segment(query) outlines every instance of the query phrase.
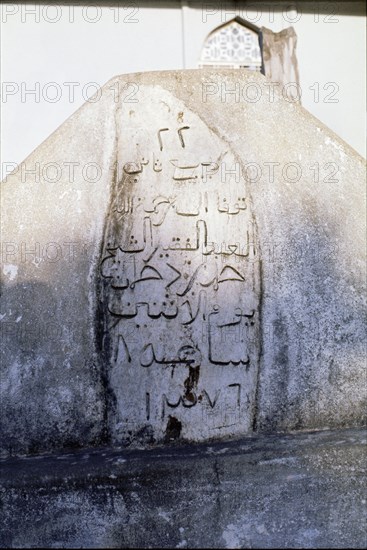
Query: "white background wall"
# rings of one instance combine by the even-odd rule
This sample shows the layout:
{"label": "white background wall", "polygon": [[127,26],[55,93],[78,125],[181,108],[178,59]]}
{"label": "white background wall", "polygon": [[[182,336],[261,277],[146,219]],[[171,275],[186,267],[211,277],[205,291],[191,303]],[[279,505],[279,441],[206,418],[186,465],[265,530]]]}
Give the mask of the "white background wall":
{"label": "white background wall", "polygon": [[[256,24],[278,31],[293,24],[298,36],[298,56],[303,105],[338,134],[361,154],[365,156],[366,34],[366,19],[363,9],[364,2],[255,2],[179,2],[175,1],[141,2],[137,1],[115,4],[103,3],[55,6],[46,4],[1,4],[1,72],[2,86],[1,109],[2,118],[1,137],[1,161],[19,163],[88,98],[95,92],[95,83],[101,85],[117,74],[144,71],[190,68],[197,68],[203,42],[210,31],[239,14]],[[72,94],[72,83],[77,83]],[[60,97],[54,101],[57,92]]]}

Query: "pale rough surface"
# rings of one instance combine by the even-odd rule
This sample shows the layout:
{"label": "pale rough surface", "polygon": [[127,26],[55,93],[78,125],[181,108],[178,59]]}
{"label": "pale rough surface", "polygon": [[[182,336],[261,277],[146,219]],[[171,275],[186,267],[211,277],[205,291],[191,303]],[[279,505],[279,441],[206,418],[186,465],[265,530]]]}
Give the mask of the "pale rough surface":
{"label": "pale rough surface", "polygon": [[[5,288],[1,311],[4,340],[2,364],[4,449],[19,452],[111,441],[115,443],[146,442],[183,437],[192,440],[263,431],[361,425],[365,395],[363,300],[365,257],[364,207],[364,160],[299,106],[273,93],[259,74],[233,71],[188,71],[128,75],[111,80],[103,89],[101,102],[85,105],[26,160],[27,169],[50,162],[79,162],[74,183],[69,183],[70,170],[64,170],[58,183],[36,182],[30,174],[23,184],[19,172],[2,184],[2,274]],[[49,242],[58,243],[65,252],[55,261],[22,251],[22,241],[29,249],[39,243],[42,251]],[[103,168],[97,183],[84,182],[81,168],[92,161]],[[135,103],[127,103],[126,89],[115,102],[117,87],[122,91],[127,82],[135,82]],[[29,326],[41,325],[41,335],[29,337]],[[52,318],[60,332],[44,331]],[[76,242],[74,258],[65,253]],[[190,238],[190,253],[180,244]],[[51,257],[60,249],[54,246],[47,249]],[[212,334],[208,330],[209,322],[216,321]],[[223,337],[227,325],[233,331]]]}
{"label": "pale rough surface", "polygon": [[259,316],[260,282],[258,254],[254,247],[256,229],[246,182],[235,173],[222,178],[221,163],[225,161],[230,169],[237,162],[228,145],[203,123],[197,114],[160,86],[153,88],[141,84],[137,108],[129,111],[121,109],[118,119],[117,161],[120,168],[114,187],[104,240],[101,272],[104,284],[102,299],[105,305],[105,331],[109,336],[105,350],[109,367],[109,380],[116,402],[111,429],[115,441],[125,441],[138,431],[159,440],[181,437],[192,441],[244,433],[252,429],[259,356]]}

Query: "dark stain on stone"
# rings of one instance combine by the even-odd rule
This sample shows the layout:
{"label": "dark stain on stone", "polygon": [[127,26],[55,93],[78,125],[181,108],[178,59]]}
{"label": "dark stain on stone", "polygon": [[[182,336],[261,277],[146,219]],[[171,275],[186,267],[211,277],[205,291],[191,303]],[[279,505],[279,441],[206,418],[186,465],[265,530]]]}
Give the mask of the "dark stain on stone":
{"label": "dark stain on stone", "polygon": [[165,441],[167,442],[174,441],[180,438],[180,436],[182,428],[182,423],[174,417],[170,415],[168,421],[165,434]]}
{"label": "dark stain on stone", "polygon": [[[107,328],[108,288],[107,282],[101,275],[101,261],[107,251],[105,249],[108,238],[110,219],[110,214],[105,218],[103,232],[103,237],[101,241],[99,253],[100,261],[95,274],[96,302],[95,323],[94,321],[96,351],[99,358],[100,372],[100,382],[103,395],[103,424],[101,436],[101,440],[102,444],[107,444],[111,442],[110,424],[109,420],[112,414],[116,414],[117,404],[117,399],[114,391],[110,383],[109,372],[109,365],[111,360],[112,348],[112,344],[109,332]],[[113,179],[114,183],[109,202],[109,213],[111,208],[116,191],[118,179],[118,166],[116,161],[114,168]]]}
{"label": "dark stain on stone", "polygon": [[200,366],[192,367],[190,365],[189,370],[189,377],[185,380],[184,384],[185,388],[185,399],[194,403],[195,397],[193,394],[193,390],[197,388],[197,386],[200,374]]}
{"label": "dark stain on stone", "polygon": [[152,426],[149,424],[139,430],[135,433],[132,431],[128,431],[128,435],[129,436],[125,437],[124,446],[128,447],[135,444],[146,445],[153,445],[157,442],[154,436],[154,431]]}
{"label": "dark stain on stone", "polygon": [[[260,386],[261,368],[263,364],[264,334],[263,330],[260,328],[258,339],[258,370],[256,380],[255,393],[253,413],[252,422],[252,430],[255,434],[258,430],[259,403],[260,397]],[[263,323],[263,266],[262,261],[263,260],[259,259],[259,265],[258,269],[259,277],[259,309],[258,307],[259,315],[259,326],[262,327]]]}

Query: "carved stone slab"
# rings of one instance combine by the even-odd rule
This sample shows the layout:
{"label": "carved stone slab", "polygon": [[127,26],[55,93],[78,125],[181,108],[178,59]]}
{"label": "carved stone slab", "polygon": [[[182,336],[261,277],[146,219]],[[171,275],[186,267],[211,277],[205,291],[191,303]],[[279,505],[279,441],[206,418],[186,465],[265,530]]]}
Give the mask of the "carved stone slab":
{"label": "carved stone slab", "polygon": [[[219,138],[182,102],[163,90],[147,89],[137,109],[121,111],[118,122],[117,167],[104,240],[101,267],[105,324],[104,348],[109,366],[109,381],[115,400],[115,411],[111,428],[117,441],[131,440],[138,434],[157,439],[182,437],[192,440],[244,433],[251,430],[259,359],[259,307],[260,285],[258,252],[256,248],[256,227],[246,183],[238,169],[238,163],[229,145]],[[224,158],[228,172],[222,170]]]}

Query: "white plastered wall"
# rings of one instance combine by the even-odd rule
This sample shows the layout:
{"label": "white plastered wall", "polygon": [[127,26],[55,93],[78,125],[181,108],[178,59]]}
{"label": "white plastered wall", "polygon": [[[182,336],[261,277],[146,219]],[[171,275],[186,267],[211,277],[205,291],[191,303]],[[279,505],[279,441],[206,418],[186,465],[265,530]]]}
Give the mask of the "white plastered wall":
{"label": "white plastered wall", "polygon": [[[180,2],[167,0],[158,2],[126,2],[118,5],[97,3],[74,6],[66,5],[58,6],[43,4],[1,4],[1,74],[2,86],[1,109],[1,161],[4,175],[4,163],[19,163],[46,138],[96,90],[96,85],[102,85],[114,75],[144,71],[177,69],[197,67],[203,42],[210,31],[239,14],[256,24],[278,31],[293,24],[298,36],[298,57],[303,105],[365,157],[366,33],[366,18],[361,8],[361,2],[292,2],[265,2],[237,3],[235,7],[231,2]],[[125,92],[133,93],[133,87]]]}

